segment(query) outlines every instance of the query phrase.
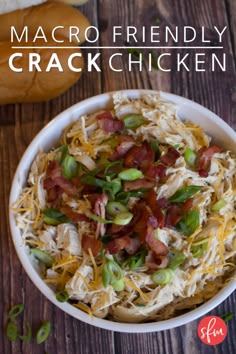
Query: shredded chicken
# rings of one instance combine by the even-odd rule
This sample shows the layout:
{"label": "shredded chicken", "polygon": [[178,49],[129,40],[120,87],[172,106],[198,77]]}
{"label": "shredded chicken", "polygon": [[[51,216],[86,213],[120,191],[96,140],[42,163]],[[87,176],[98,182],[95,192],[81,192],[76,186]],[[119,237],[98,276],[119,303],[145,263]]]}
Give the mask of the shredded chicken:
{"label": "shredded chicken", "polygon": [[[45,223],[45,209],[52,207],[60,208],[60,203],[52,206],[48,200],[48,194],[44,187],[48,164],[53,160],[60,161],[61,149],[55,148],[48,153],[39,152],[32,164],[27,183],[15,205],[17,225],[21,230],[23,242],[30,248],[36,248],[53,257],[54,263],[45,270],[43,275],[47,284],[57,290],[66,289],[71,302],[85,305],[94,316],[125,322],[140,322],[153,320],[157,321],[166,319],[193,308],[213,297],[231,276],[235,266],[236,244],[236,156],[230,151],[217,152],[209,161],[209,168],[203,179],[200,172],[193,168],[189,167],[184,157],[184,153],[187,147],[196,152],[205,147],[209,147],[211,138],[205,134],[201,128],[189,122],[185,122],[178,118],[178,107],[169,102],[163,101],[158,95],[148,94],[137,100],[131,100],[121,92],[113,96],[114,107],[111,114],[120,120],[130,115],[141,115],[146,122],[135,129],[127,129],[127,134],[140,143],[153,140],[158,141],[161,157],[168,152],[168,146],[178,147],[179,157],[164,171],[165,179],[156,178],[154,189],[157,200],[164,198],[168,200],[179,190],[185,186],[201,186],[201,191],[192,199],[192,208],[199,213],[199,225],[191,235],[186,235],[175,227],[155,227],[155,236],[170,252],[174,249],[182,253],[186,259],[174,272],[174,277],[170,283],[162,285],[154,282],[151,271],[145,263],[135,269],[123,268],[124,289],[115,290],[111,283],[104,287],[102,272],[105,262],[100,253],[96,251],[97,243],[86,248],[85,243],[107,236],[109,221],[104,223],[108,198],[105,193],[91,199],[92,191],[83,196],[70,194],[57,185],[52,192],[61,193],[60,201],[68,212],[68,217],[75,221],[71,224],[64,221],[58,225]],[[99,129],[96,117],[101,111],[90,115],[81,117],[64,131],[63,141],[68,145],[69,154],[87,171],[91,171],[99,166],[113,153],[116,146],[109,143],[113,133]],[[139,197],[132,195],[127,204],[128,210],[133,210],[140,204]],[[84,187],[78,180],[72,178],[66,183],[71,187],[76,185],[78,192]],[[205,244],[204,252],[198,256],[194,255],[193,248]],[[218,201],[223,201],[221,208],[214,210],[213,206]],[[88,210],[94,218],[88,220]],[[131,253],[133,243],[127,247]],[[110,182],[112,177],[108,176],[106,182]],[[149,205],[144,211],[150,213]],[[55,197],[51,192],[51,201]],[[117,239],[115,234],[113,241]]]}

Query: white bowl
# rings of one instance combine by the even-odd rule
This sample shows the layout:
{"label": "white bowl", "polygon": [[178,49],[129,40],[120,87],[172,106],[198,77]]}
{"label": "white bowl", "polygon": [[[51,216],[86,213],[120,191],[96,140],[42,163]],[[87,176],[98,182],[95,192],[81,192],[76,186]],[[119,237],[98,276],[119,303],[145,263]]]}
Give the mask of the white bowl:
{"label": "white bowl", "polygon": [[[205,314],[218,305],[230,295],[236,289],[236,280],[233,280],[229,283],[213,298],[204,304],[195,309],[177,317],[159,322],[143,323],[137,324],[116,322],[108,320],[96,318],[92,318],[87,314],[67,303],[61,303],[56,300],[54,292],[45,283],[31,263],[26,251],[25,247],[22,242],[20,231],[16,225],[15,217],[11,207],[18,198],[25,183],[31,164],[40,148],[47,152],[58,140],[64,128],[71,122],[77,119],[80,115],[93,113],[100,109],[109,108],[112,104],[112,93],[106,93],[85,100],[76,104],[55,117],[46,127],[45,126],[33,140],[25,152],[17,168],[13,181],[10,196],[10,224],[13,241],[19,258],[25,270],[35,285],[51,302],[64,311],[74,317],[82,321],[100,328],[121,332],[139,333],[146,332],[154,332],[173,328],[187,323]],[[179,106],[178,115],[183,119],[187,119],[199,125],[221,146],[232,150],[236,153],[236,134],[225,122],[212,112],[198,104],[182,97],[167,93],[160,92],[162,98],[166,100],[171,101]],[[142,94],[155,92],[148,90],[125,90],[124,92],[132,99],[139,98]]]}

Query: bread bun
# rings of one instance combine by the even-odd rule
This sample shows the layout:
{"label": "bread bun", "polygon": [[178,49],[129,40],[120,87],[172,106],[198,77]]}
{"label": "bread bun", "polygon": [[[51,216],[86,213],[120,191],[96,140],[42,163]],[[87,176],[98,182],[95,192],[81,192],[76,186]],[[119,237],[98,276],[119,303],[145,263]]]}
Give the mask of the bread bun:
{"label": "bread bun", "polygon": [[[46,101],[59,95],[65,91],[77,81],[81,75],[81,72],[74,72],[68,68],[68,59],[71,54],[76,53],[80,53],[80,49],[76,47],[70,49],[66,48],[62,49],[22,49],[21,51],[23,58],[19,57],[14,60],[14,66],[18,68],[23,68],[23,72],[15,72],[10,69],[8,61],[12,54],[16,54],[16,50],[11,48],[12,44],[8,41],[6,42],[0,42],[0,104]],[[29,72],[29,53],[37,53],[40,55],[41,59],[40,65],[42,72],[35,71]],[[45,71],[52,53],[56,53],[57,54],[64,72],[59,72],[57,68],[53,68],[48,72]],[[74,67],[79,68],[83,68],[83,58],[76,57],[73,60]],[[31,46],[42,46],[43,42],[37,41],[37,43],[27,43]],[[55,46],[55,42],[48,42],[48,46]]]}
{"label": "bread bun", "polygon": [[82,5],[88,1],[89,0],[51,0],[49,1],[54,1],[66,3],[72,5]]}
{"label": "bread bun", "polygon": [[1,0],[0,3],[0,14],[6,13],[20,9],[29,7],[44,3],[45,2],[48,0],[10,0],[12,1],[6,0]]}
{"label": "bread bun", "polygon": [[[69,30],[70,26],[74,26],[79,27],[80,31],[79,38],[79,45],[85,41],[85,35],[84,31],[90,26],[88,19],[77,9],[67,4],[59,2],[52,2],[48,2],[38,6],[35,6],[21,10],[17,10],[6,14],[0,15],[0,41],[6,41],[11,40],[11,26],[15,26],[14,27],[19,36],[27,25],[29,34],[34,38],[35,35],[39,27],[41,26],[44,32],[51,38],[50,34],[51,34],[53,28],[57,26],[61,26],[65,27],[57,30],[57,36],[61,36],[69,39]],[[74,36],[73,40],[78,43]]]}

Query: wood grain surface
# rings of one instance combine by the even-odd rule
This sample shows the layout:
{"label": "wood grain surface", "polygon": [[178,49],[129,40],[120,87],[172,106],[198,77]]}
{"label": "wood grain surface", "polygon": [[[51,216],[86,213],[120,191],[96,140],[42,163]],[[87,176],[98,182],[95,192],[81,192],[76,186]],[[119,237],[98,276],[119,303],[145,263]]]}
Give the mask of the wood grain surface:
{"label": "wood grain surface", "polygon": [[[113,0],[91,0],[80,9],[88,16],[92,24],[99,27],[101,34],[99,46],[111,45],[111,27],[115,25],[127,26],[132,25],[139,27],[143,25],[149,26],[158,20],[161,26],[191,25],[197,28],[205,27],[209,38],[217,41],[216,34],[211,30],[215,24],[220,28],[227,26],[228,31],[223,43],[224,50],[227,54],[227,71],[205,72],[186,71],[174,72],[149,71],[145,65],[141,73],[137,68],[128,73],[126,50],[120,50],[124,57],[116,63],[123,66],[123,73],[112,72],[106,64],[114,49],[103,49],[100,61],[102,71],[89,73],[85,71],[80,81],[63,95],[49,102],[33,104],[20,104],[0,106],[0,271],[1,275],[0,298],[0,354],[78,354],[194,354],[218,354],[223,353],[236,354],[236,317],[228,323],[228,334],[224,342],[216,346],[208,346],[200,342],[197,333],[198,320],[172,330],[147,334],[122,334],[96,328],[83,323],[65,314],[48,301],[33,284],[22,267],[14,249],[8,222],[8,201],[11,183],[17,165],[24,151],[38,131],[57,114],[78,101],[103,92],[128,88],[142,88],[166,91],[187,97],[205,106],[220,116],[234,128],[236,127],[236,0],[230,0]],[[10,343],[3,333],[9,307],[17,303],[25,303],[24,317],[21,322],[21,327],[26,319],[36,328],[42,320],[50,320],[52,324],[52,334],[45,344],[38,345],[34,342],[27,344],[20,342]],[[234,293],[210,314],[221,315],[229,311],[235,311],[236,294]],[[171,67],[174,67],[175,58],[173,49],[173,58],[170,62]],[[205,52],[207,62],[212,51],[210,50]],[[190,59],[190,65],[194,65],[193,54]],[[119,45],[123,45],[125,40],[121,39]],[[180,53],[185,53],[186,49],[180,49]],[[159,50],[157,55],[165,51]]]}

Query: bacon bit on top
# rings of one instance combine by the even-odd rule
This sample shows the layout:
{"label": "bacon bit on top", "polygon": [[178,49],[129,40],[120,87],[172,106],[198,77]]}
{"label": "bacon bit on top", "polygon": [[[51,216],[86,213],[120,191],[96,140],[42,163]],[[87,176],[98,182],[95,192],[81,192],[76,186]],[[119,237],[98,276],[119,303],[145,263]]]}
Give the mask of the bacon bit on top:
{"label": "bacon bit on top", "polygon": [[154,252],[150,250],[145,258],[145,263],[150,269],[155,270],[163,268],[165,268],[168,266],[169,260],[167,256],[157,256]]}
{"label": "bacon bit on top", "polygon": [[173,147],[169,147],[167,152],[163,155],[160,157],[160,161],[166,165],[167,166],[171,166],[175,164],[176,160],[180,157],[180,153],[174,148]]}
{"label": "bacon bit on top", "polygon": [[127,153],[125,156],[124,162],[124,166],[129,167],[136,167],[136,168],[140,167],[143,171],[149,167],[154,161],[154,152],[150,145],[146,140],[142,145],[136,145],[131,148]]}
{"label": "bacon bit on top", "polygon": [[113,240],[107,244],[106,248],[110,254],[115,254],[122,250],[127,246],[129,245],[131,240],[130,237],[126,235],[127,236],[124,236],[117,238]]}
{"label": "bacon bit on top", "polygon": [[145,177],[147,178],[138,179],[134,181],[126,181],[124,184],[124,191],[128,191],[135,190],[142,188],[146,188],[148,189],[154,187],[155,183],[156,182],[152,179]]}
{"label": "bacon bit on top", "polygon": [[90,248],[94,257],[97,256],[100,251],[102,247],[102,242],[96,239],[85,234],[85,235],[82,236],[82,247],[84,251],[88,254],[89,254],[89,250]]}
{"label": "bacon bit on top", "polygon": [[207,147],[203,147],[198,151],[197,156],[196,163],[196,167],[201,177],[207,177],[208,175],[208,171],[210,167],[210,162],[214,154],[222,151],[222,148],[218,146],[214,145]]}
{"label": "bacon bit on top", "polygon": [[65,206],[60,207],[60,211],[67,216],[70,220],[74,222],[83,221],[90,221],[90,220],[86,215],[79,213],[75,211],[68,205],[63,205]]}
{"label": "bacon bit on top", "polygon": [[78,195],[78,193],[77,189],[70,180],[66,179],[62,174],[61,168],[60,167],[57,161],[54,160],[49,162],[46,172],[46,177],[44,180],[43,185],[44,189],[48,190],[48,191],[56,186],[61,188],[67,195],[72,196],[74,197]]}
{"label": "bacon bit on top", "polygon": [[100,114],[96,116],[99,128],[106,132],[110,132],[111,133],[119,131],[124,129],[125,127],[124,123],[122,120],[114,119],[114,118],[109,110],[105,112]]}
{"label": "bacon bit on top", "polygon": [[110,161],[114,161],[119,159],[125,156],[126,154],[135,144],[134,138],[128,135],[118,135],[117,138],[119,142],[119,145],[117,146],[115,151],[109,158]]}
{"label": "bacon bit on top", "polygon": [[168,247],[161,241],[155,237],[155,230],[157,227],[157,221],[155,217],[154,216],[150,216],[148,221],[147,228],[146,241],[151,250],[156,254],[154,255],[163,256],[164,256],[168,254]]}

